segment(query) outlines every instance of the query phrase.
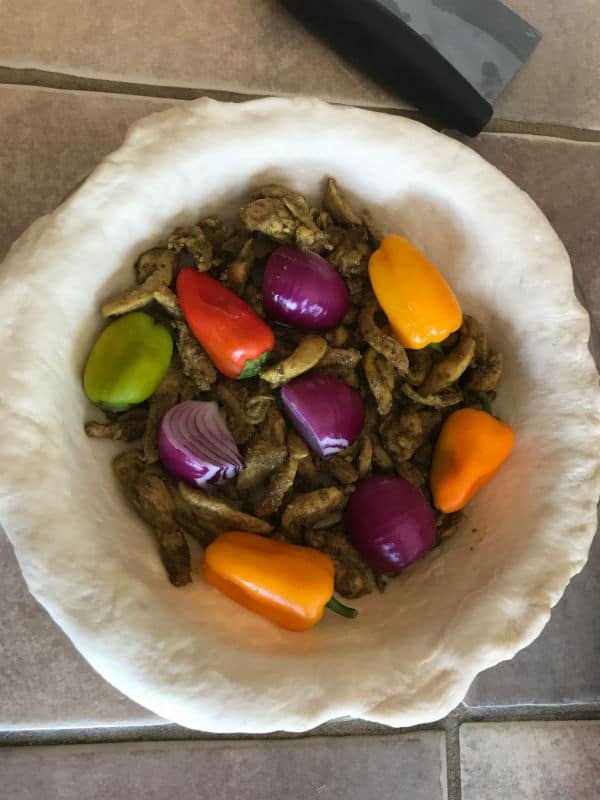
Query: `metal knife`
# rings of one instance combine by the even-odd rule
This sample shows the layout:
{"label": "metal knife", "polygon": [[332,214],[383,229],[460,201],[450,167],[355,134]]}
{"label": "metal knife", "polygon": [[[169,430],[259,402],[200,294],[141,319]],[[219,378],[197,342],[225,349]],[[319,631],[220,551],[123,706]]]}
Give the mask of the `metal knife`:
{"label": "metal knife", "polygon": [[423,110],[435,116],[443,127],[454,128],[472,136],[480,132],[493,114],[492,104],[518,70],[528,59],[541,39],[539,32],[498,0],[282,0],[283,4],[311,30],[325,40],[360,69],[390,89],[401,94]]}

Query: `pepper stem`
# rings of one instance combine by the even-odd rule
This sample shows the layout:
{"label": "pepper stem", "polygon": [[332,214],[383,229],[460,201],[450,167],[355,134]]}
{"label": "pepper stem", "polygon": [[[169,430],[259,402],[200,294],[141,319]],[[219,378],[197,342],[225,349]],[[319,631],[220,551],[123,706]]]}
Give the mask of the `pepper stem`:
{"label": "pepper stem", "polygon": [[242,371],[238,377],[238,379],[245,379],[253,377],[258,374],[267,361],[270,355],[270,351],[264,351],[261,355],[254,359],[247,361]]}
{"label": "pepper stem", "polygon": [[442,353],[443,353],[443,349],[439,343],[437,343],[433,342],[429,344],[429,348],[437,352]]}
{"label": "pepper stem", "polygon": [[330,600],[326,603],[326,607],[338,614],[347,618],[356,618],[358,614],[357,610],[343,604],[339,601],[333,596],[332,596]]}
{"label": "pepper stem", "polygon": [[489,414],[493,417],[493,411],[490,398],[488,394],[483,391],[479,391],[478,395],[481,401],[482,406],[482,410]]}

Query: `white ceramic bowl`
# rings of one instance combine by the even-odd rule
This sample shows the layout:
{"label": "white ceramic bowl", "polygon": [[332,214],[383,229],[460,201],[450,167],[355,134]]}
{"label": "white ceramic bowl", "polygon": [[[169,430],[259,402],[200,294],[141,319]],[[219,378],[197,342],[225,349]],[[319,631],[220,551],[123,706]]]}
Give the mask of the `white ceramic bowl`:
{"label": "white ceramic bowl", "polygon": [[[206,100],[183,104],[135,124],[125,141],[57,211],[37,221],[13,247],[0,271],[1,353],[0,397],[2,485],[0,515],[32,592],[100,674],[126,694],[163,717],[194,728],[222,732],[299,731],[347,714],[397,726],[439,719],[461,700],[476,673],[514,655],[539,634],[571,577],[583,567],[595,528],[599,485],[600,421],[596,371],[587,348],[589,321],[574,296],[570,263],[561,242],[530,198],[468,148],[417,123],[405,119],[306,100],[268,99],[228,105]],[[82,365],[100,325],[99,306],[108,295],[131,284],[133,258],[179,224],[190,223],[206,212],[230,213],[238,209],[249,188],[268,181],[283,182],[318,198],[325,176],[334,175],[356,205],[369,207],[385,231],[403,233],[441,267],[467,310],[482,319],[507,363],[496,409],[516,429],[517,445],[507,465],[469,507],[466,522],[455,536],[392,582],[384,595],[373,594],[357,602],[361,616],[351,623],[328,613],[315,629],[303,634],[288,633],[236,606],[200,579],[180,590],[167,582],[151,534],[126,506],[109,467],[116,445],[86,439],[81,428],[90,411],[81,387]]]}

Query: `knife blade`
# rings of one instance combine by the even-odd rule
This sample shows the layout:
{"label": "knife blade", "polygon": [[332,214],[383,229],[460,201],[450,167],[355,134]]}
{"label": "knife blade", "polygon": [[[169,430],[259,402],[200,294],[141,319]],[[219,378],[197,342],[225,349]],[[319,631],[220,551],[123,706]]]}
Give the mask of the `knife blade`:
{"label": "knife blade", "polygon": [[453,128],[472,136],[480,132],[493,114],[491,103],[540,41],[540,34],[497,0],[281,0],[282,4],[307,28],[325,41],[346,59],[386,88],[403,96],[419,108],[435,117],[443,127]]}
{"label": "knife blade", "polygon": [[540,32],[498,0],[378,0],[399,17],[442,55],[491,103],[495,101],[516,73],[529,58],[542,38]]}

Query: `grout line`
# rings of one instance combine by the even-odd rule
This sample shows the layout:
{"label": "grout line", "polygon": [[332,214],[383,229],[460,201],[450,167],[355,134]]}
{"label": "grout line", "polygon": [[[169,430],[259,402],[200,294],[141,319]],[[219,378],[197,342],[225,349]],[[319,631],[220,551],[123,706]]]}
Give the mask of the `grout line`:
{"label": "grout line", "polygon": [[461,712],[458,710],[450,714],[446,721],[446,734],[445,738],[447,773],[446,777],[447,793],[447,800],[461,800],[462,796],[461,773],[460,740],[459,732],[461,721]]}
{"label": "grout line", "polygon": [[[189,101],[203,97],[207,97],[226,102],[241,102],[271,96],[293,97],[296,95],[283,93],[255,93],[162,84],[150,84],[81,76],[66,73],[52,72],[30,68],[17,69],[0,65],[0,85],[28,88],[38,88],[62,91],[72,91],[124,95],[131,97],[146,97],[150,99],[177,100]],[[372,111],[406,117],[417,120],[438,130],[440,126],[436,124],[433,118],[413,108],[356,105],[356,107]],[[331,105],[355,105],[348,102],[330,100]]]}
{"label": "grout line", "polygon": [[[0,85],[28,88],[38,88],[62,91],[73,91],[125,95],[132,97],[146,97],[151,99],[178,100],[192,100],[205,97],[227,102],[241,102],[271,96],[293,97],[296,95],[283,93],[255,93],[162,84],[151,84],[90,77],[33,69],[18,69],[0,65]],[[391,114],[415,119],[439,130],[440,126],[435,124],[433,118],[413,108],[360,105],[355,107],[377,112]],[[355,105],[348,102],[330,100],[331,105]]]}
{"label": "grout line", "polygon": [[371,737],[395,735],[408,732],[404,730],[377,730],[348,733],[335,732],[279,733],[262,735],[238,734],[215,734],[189,730],[177,726],[161,725],[145,727],[46,730],[0,732],[0,753],[3,747],[18,746],[55,746],[88,744],[92,745],[103,744],[149,742],[169,742],[212,741],[231,742],[246,741],[271,742],[285,740],[319,738],[344,738],[359,735]]}
{"label": "grout line", "polygon": [[33,745],[92,744],[124,742],[151,741],[266,741],[357,736],[391,736],[401,734],[412,734],[425,731],[444,731],[445,720],[438,723],[399,729],[362,720],[340,720],[331,722],[305,732],[291,732],[279,731],[266,734],[239,734],[233,733],[219,734],[188,729],[174,724],[165,722],[154,725],[138,725],[94,727],[79,727],[56,729],[8,730],[0,730],[0,746]]}
{"label": "grout line", "polygon": [[525,705],[502,708],[493,706],[469,707],[462,707],[460,715],[460,724],[473,723],[487,723],[554,722],[600,721],[600,705],[596,703],[584,703],[582,704],[546,705],[542,706],[534,705]]}
{"label": "grout line", "polygon": [[536,122],[530,122],[493,117],[484,132],[491,134],[501,134],[524,135],[563,139],[581,143],[600,143],[600,130],[588,129],[556,123]]}
{"label": "grout line", "polygon": [[[237,102],[264,97],[265,93],[255,93],[172,85],[150,84],[128,81],[81,76],[32,68],[16,68],[0,65],[0,84],[71,91],[94,92],[173,100],[190,100],[205,96],[224,101]],[[551,138],[558,138],[581,143],[600,143],[600,130],[588,129],[556,123],[530,122],[494,117],[483,132],[490,135],[499,134],[526,135]],[[415,109],[355,104],[367,110],[403,116],[418,120],[435,128],[439,128],[431,117]],[[337,101],[337,105],[350,104]]]}
{"label": "grout line", "polygon": [[230,91],[215,90],[173,85],[158,85],[81,76],[65,73],[53,72],[30,68],[19,69],[0,65],[0,84],[37,88],[53,89],[67,91],[79,91],[97,93],[122,94],[140,97],[148,97],[156,99],[191,100],[206,96],[225,101],[239,102],[246,100],[260,98],[261,94],[242,93]]}
{"label": "grout line", "polygon": [[[202,741],[273,740],[344,736],[390,736],[432,731],[446,731],[447,738],[448,779],[455,783],[460,780],[458,736],[460,725],[468,723],[562,722],[600,720],[600,704],[581,704],[542,706],[531,705],[521,706],[471,708],[463,705],[454,710],[449,716],[437,723],[406,728],[396,728],[358,720],[342,720],[331,722],[310,731],[298,733],[278,732],[267,734],[218,734],[191,730],[169,723],[146,725],[91,727],[76,727],[60,729],[0,730],[0,746],[38,745],[93,744],[146,741]],[[455,792],[448,800],[460,800],[460,795]]]}

